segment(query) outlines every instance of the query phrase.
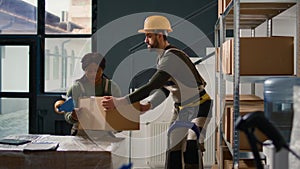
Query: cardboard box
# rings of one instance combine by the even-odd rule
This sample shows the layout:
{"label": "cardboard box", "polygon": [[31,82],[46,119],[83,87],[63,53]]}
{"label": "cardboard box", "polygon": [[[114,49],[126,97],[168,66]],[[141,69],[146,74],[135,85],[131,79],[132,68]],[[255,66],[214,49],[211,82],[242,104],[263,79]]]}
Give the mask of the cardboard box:
{"label": "cardboard box", "polygon": [[219,16],[219,15],[223,13],[230,2],[232,0],[218,0],[218,18]]}
{"label": "cardboard box", "polygon": [[212,165],[211,169],[219,169],[219,166],[217,164],[213,164],[215,165]]}
{"label": "cardboard box", "polygon": [[218,0],[218,13],[217,17],[219,17],[219,15],[223,13],[224,9],[223,8],[223,0]]}
{"label": "cardboard box", "polygon": [[[249,75],[247,76],[256,75],[294,75],[294,37],[241,37],[240,40],[240,75]],[[223,45],[223,49],[222,53],[224,53],[222,61],[223,69],[225,74],[233,74],[234,66],[234,47],[233,39],[231,39],[226,41]]]}
{"label": "cardboard box", "polygon": [[[264,100],[258,96],[257,96],[253,94],[242,94],[240,95],[239,96],[239,103],[244,105],[251,104],[251,105],[256,104],[263,104],[264,102]],[[216,109],[216,119],[217,123],[219,122],[220,118],[219,116],[221,116],[221,117],[224,122],[224,114],[222,115],[220,115],[221,108],[220,107],[220,98],[219,94],[217,94],[216,101]],[[225,105],[223,113],[227,112],[226,111],[226,108],[228,108],[228,106],[233,106],[233,100],[234,102],[233,95],[234,94],[226,94],[225,99]],[[223,129],[224,131],[224,128]]]}
{"label": "cardboard box", "polygon": [[[221,146],[219,150],[217,151],[216,152],[216,158],[218,165],[220,165],[221,167],[221,164],[223,169],[225,164],[225,162],[224,164],[225,160],[232,160],[232,156],[230,151],[229,150],[227,146]],[[222,160],[221,162],[220,155],[222,156]]]}
{"label": "cardboard box", "polygon": [[220,68],[219,69],[219,64],[222,63],[221,68],[223,73],[228,74],[228,72],[231,72],[232,62],[230,57],[232,54],[231,46],[233,41],[229,40],[226,40],[222,45],[222,62],[221,60],[220,51],[221,53],[220,48],[216,48],[216,71],[219,72]]}
{"label": "cardboard box", "polygon": [[[225,131],[225,135],[228,141],[230,138],[230,133],[227,132],[231,130],[230,124],[231,126],[231,123],[229,123],[232,117],[230,117],[230,112],[234,110],[231,110],[233,107],[234,102],[232,94],[227,94],[225,97],[225,103],[223,119],[223,130]],[[239,102],[240,108],[244,106],[254,106],[258,105],[259,106],[259,110],[256,106],[256,110],[258,110],[264,111],[264,100],[261,98],[255,95],[251,94],[242,94],[240,95],[239,96]]]}
{"label": "cardboard box", "polygon": [[[248,113],[250,113],[256,111],[262,111],[263,114],[264,105],[262,104],[258,105],[240,105],[240,115],[242,116]],[[239,149],[242,150],[251,150],[251,146],[250,145],[247,137],[245,133],[241,131],[240,130],[239,141]],[[230,126],[228,131],[230,136],[230,140],[229,141],[233,147],[234,134],[233,132],[234,128],[233,113],[233,108],[231,108],[230,111]],[[260,142],[263,142],[268,139],[267,138],[260,130],[256,129],[255,128],[254,134],[256,137]],[[257,144],[257,146],[258,150],[262,150],[262,148],[261,144]]]}
{"label": "cardboard box", "polygon": [[[243,94],[239,95],[239,100],[240,104],[252,104],[263,103],[264,100],[258,96],[257,96],[253,94]],[[226,102],[226,105],[233,105],[234,97],[233,99],[233,94],[226,94],[225,98]]]}
{"label": "cardboard box", "polygon": [[[233,131],[234,127],[233,114],[234,110],[233,109],[233,95],[226,95],[225,98],[225,109],[223,121],[224,135],[226,140],[233,145]],[[264,111],[264,100],[259,97],[255,95],[250,94],[246,94],[244,95],[239,95],[240,99],[239,110],[241,116],[242,116],[248,113],[256,111]],[[248,140],[246,136],[243,132],[240,132],[240,138],[239,136],[240,141],[240,145],[239,146],[241,150],[251,150],[251,148],[248,142]],[[258,140],[262,141],[266,140],[266,136],[261,132],[257,130],[256,129],[255,134],[258,139]],[[260,150],[262,149],[261,145],[258,145],[258,149]]]}
{"label": "cardboard box", "polygon": [[[239,164],[238,168],[241,169],[256,169],[255,161],[253,160],[239,160]],[[224,167],[222,168],[227,169],[233,169],[233,161],[231,160],[225,160],[224,163]]]}
{"label": "cardboard box", "polygon": [[224,10],[228,7],[229,3],[233,0],[223,0],[223,2],[224,8],[223,6]]}
{"label": "cardboard box", "polygon": [[81,127],[86,130],[107,130],[111,131],[132,130],[139,130],[140,124],[139,126],[140,118],[140,112],[138,108],[139,103],[135,103],[131,105],[124,106],[119,106],[115,109],[110,111],[105,111],[101,104],[102,97],[91,97],[89,98],[83,98],[79,100],[79,106],[81,110],[77,115]]}

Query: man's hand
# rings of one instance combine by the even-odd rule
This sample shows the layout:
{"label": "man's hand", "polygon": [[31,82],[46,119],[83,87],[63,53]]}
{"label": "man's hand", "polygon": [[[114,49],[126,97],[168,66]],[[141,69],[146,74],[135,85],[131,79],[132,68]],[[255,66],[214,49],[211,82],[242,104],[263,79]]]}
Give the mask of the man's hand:
{"label": "man's hand", "polygon": [[[119,106],[129,105],[130,103],[129,104],[125,97],[117,98],[116,98],[112,96],[104,96],[102,101],[101,102],[102,106],[104,107],[104,111],[107,111],[115,109],[118,105]],[[151,106],[151,104],[149,103],[139,103],[139,111],[141,111],[141,115],[142,114],[147,111],[150,110]]]}
{"label": "man's hand", "polygon": [[139,107],[140,107],[141,114],[143,114],[147,111],[150,110],[151,106],[151,105],[149,102],[145,104],[140,103]]}
{"label": "man's hand", "polygon": [[112,110],[115,108],[115,101],[116,99],[112,96],[104,96],[102,101],[101,102],[102,106],[103,106],[105,111]]}

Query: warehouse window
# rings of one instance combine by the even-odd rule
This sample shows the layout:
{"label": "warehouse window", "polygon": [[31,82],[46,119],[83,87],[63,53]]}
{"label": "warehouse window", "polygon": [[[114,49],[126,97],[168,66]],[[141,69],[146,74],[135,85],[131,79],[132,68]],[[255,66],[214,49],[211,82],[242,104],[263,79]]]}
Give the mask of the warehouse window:
{"label": "warehouse window", "polygon": [[58,46],[55,46],[54,49],[53,58],[52,56],[53,60],[53,65],[52,63],[53,71],[53,75],[52,79],[55,80],[57,80],[59,77],[59,67],[60,59],[59,50]]}
{"label": "warehouse window", "polygon": [[1,104],[0,111],[0,125],[1,123],[0,132],[0,138],[2,138],[11,135],[28,134],[29,132],[29,99],[25,98],[0,98],[0,106]]}
{"label": "warehouse window", "polygon": [[45,33],[48,34],[90,34],[92,25],[91,22],[92,18],[91,4],[91,0],[79,0],[81,1],[75,0],[46,0],[45,10]]}
{"label": "warehouse window", "polygon": [[37,0],[23,0],[25,1],[17,0],[9,0],[3,1],[4,0],[0,1],[0,34],[36,34],[37,32]]}
{"label": "warehouse window", "polygon": [[45,71],[46,69],[45,74],[45,80],[50,80],[50,70],[49,72],[50,68],[50,54],[51,56],[50,50],[45,50],[45,60],[46,58],[45,65]]}
{"label": "warehouse window", "polygon": [[48,66],[53,68],[49,69],[45,69],[45,77],[48,73],[50,77],[49,79],[45,79],[45,92],[64,92],[73,84],[74,80],[82,76],[83,72],[81,68],[81,59],[83,55],[91,51],[91,42],[90,38],[46,38],[45,45],[45,51],[50,51],[50,53],[45,53],[45,65],[50,65]]}
{"label": "warehouse window", "polygon": [[1,91],[4,92],[29,92],[29,54],[28,56],[29,51],[29,47],[27,46],[2,46],[1,48],[6,50],[2,50],[1,68],[0,73],[1,71]]}
{"label": "warehouse window", "polygon": [[73,49],[70,57],[70,67],[68,73],[69,71],[70,75],[69,73],[70,77],[74,76],[75,63],[76,63],[75,51]]}

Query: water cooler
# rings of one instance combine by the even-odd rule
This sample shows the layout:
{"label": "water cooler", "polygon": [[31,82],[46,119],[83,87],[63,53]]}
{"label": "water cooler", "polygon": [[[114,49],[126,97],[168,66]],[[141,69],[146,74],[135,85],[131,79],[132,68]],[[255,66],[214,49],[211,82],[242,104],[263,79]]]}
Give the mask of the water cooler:
{"label": "water cooler", "polygon": [[293,110],[293,88],[296,84],[300,84],[300,78],[292,77],[280,77],[276,78],[270,78],[264,81],[264,109],[266,117],[275,125],[284,137],[288,143],[290,141],[290,137],[292,125],[294,111]]}
{"label": "water cooler", "polygon": [[[264,109],[266,117],[274,124],[289,144],[290,141],[293,122],[294,111],[293,106],[293,87],[300,84],[300,78],[292,77],[276,77],[265,80],[264,85]],[[288,168],[288,151],[282,150],[276,153],[274,146],[264,146],[263,151],[267,158],[267,163],[270,167],[270,169],[275,169]]]}

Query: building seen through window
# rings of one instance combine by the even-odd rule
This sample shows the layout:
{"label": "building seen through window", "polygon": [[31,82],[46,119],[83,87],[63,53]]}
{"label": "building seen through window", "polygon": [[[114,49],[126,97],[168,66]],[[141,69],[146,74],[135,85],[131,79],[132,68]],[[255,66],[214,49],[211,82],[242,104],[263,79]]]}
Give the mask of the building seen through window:
{"label": "building seen through window", "polygon": [[83,73],[80,66],[81,64],[81,59],[84,54],[91,52],[91,42],[90,38],[47,38],[45,42],[45,76],[45,92],[65,92],[69,86],[71,86],[75,79],[79,78]]}
{"label": "building seen through window", "polygon": [[[45,34],[91,34],[91,0],[46,0],[45,3]],[[37,34],[37,17],[38,15],[37,0],[2,0],[0,3],[0,34]]]}

